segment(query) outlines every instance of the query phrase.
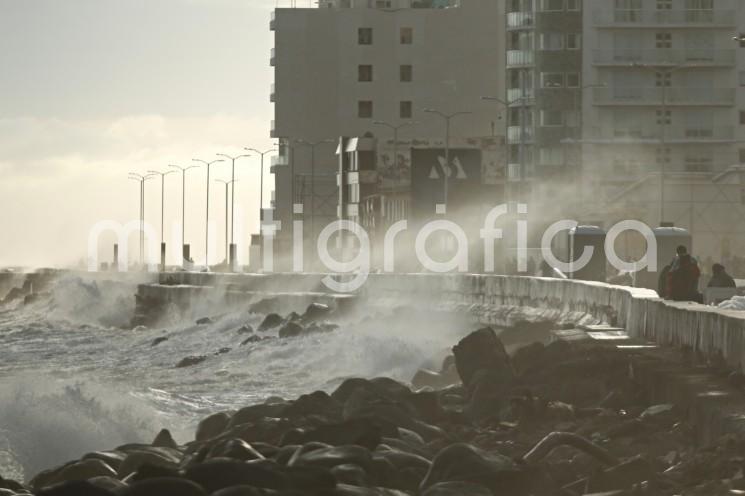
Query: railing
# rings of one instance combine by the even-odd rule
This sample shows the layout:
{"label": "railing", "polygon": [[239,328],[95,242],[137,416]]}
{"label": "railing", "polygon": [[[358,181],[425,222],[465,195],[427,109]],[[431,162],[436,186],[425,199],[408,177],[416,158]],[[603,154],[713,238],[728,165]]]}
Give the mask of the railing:
{"label": "railing", "polygon": [[616,86],[608,88],[593,88],[593,103],[600,105],[662,105],[663,101],[669,105],[693,104],[698,105],[732,105],[735,101],[735,88],[729,88],[670,87],[666,88],[650,87],[634,87]]}
{"label": "railing", "polygon": [[534,25],[535,15],[533,12],[513,12],[506,15],[507,28],[522,28],[531,27]]}
{"label": "railing", "polygon": [[276,124],[275,120],[271,120],[270,127],[270,137],[272,138],[276,138],[278,137],[276,129]]}
{"label": "railing", "polygon": [[625,9],[618,9],[614,10],[595,10],[594,15],[595,24],[604,25],[656,26],[678,25],[693,26],[699,25],[704,26],[720,25],[725,26],[735,26],[737,21],[736,12],[732,10],[692,9],[659,10]]}
{"label": "railing", "polygon": [[270,87],[270,102],[275,102],[275,98],[276,90],[275,83],[272,83]]}
{"label": "railing", "polygon": [[673,65],[685,63],[699,63],[707,65],[735,65],[735,50],[703,49],[616,49],[612,50],[594,50],[593,55],[594,64],[625,65],[636,63],[659,65]]}
{"label": "railing", "polygon": [[520,66],[533,65],[535,59],[534,55],[534,51],[530,50],[508,50],[507,53],[507,66]]}
{"label": "railing", "polygon": [[534,140],[534,131],[532,127],[526,126],[525,125],[524,129],[520,126],[509,126],[507,129],[507,136],[509,141],[514,143],[517,142],[528,142]]}
{"label": "railing", "polygon": [[534,91],[532,88],[528,88],[524,91],[520,88],[511,88],[507,90],[507,97],[506,102],[518,102],[521,98],[526,97],[526,99],[530,99],[534,98]]}
{"label": "railing", "polygon": [[278,156],[272,156],[271,159],[271,165],[272,167],[279,166],[285,166],[289,164],[288,158],[285,154],[285,156],[281,155],[276,155]]}
{"label": "railing", "polygon": [[270,65],[273,66],[275,65],[276,61],[276,50],[273,46],[270,51]]}
{"label": "railing", "polygon": [[[614,142],[627,142],[632,143],[650,141],[660,141],[663,134],[662,126],[642,126],[626,128],[621,127],[605,128],[594,127],[589,129],[586,135],[587,139]],[[734,140],[734,126],[720,126],[691,125],[687,126],[664,126],[665,141],[683,141],[687,142],[706,141],[729,141]]]}

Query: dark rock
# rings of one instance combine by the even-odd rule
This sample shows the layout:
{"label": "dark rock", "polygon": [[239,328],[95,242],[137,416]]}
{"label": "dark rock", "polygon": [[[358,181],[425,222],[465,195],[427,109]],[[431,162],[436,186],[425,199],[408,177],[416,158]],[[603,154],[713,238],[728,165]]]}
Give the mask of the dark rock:
{"label": "dark rock", "polygon": [[238,334],[250,334],[254,333],[254,331],[253,327],[247,324],[239,328],[237,331]]}
{"label": "dark rock", "polygon": [[351,464],[346,464],[344,465],[338,465],[332,468],[331,472],[339,483],[360,486],[369,486],[369,478],[367,473],[360,466]]}
{"label": "dark rock", "polygon": [[492,496],[492,492],[483,486],[466,482],[447,482],[433,485],[421,495],[424,496],[462,496],[466,495],[471,496]]}
{"label": "dark rock", "polygon": [[115,493],[99,487],[87,481],[69,481],[47,487],[41,490],[36,493],[37,496],[114,496]]}
{"label": "dark rock", "polygon": [[397,490],[380,487],[362,487],[347,485],[339,485],[332,494],[334,496],[410,496],[407,494]]}
{"label": "dark rock", "polygon": [[330,417],[340,417],[342,412],[342,407],[339,403],[326,393],[322,391],[315,391],[313,393],[301,396],[296,400],[285,407],[281,414],[282,417],[292,417],[312,415],[322,415]]}
{"label": "dark rock", "polygon": [[275,313],[271,313],[266,316],[260,325],[258,329],[260,331],[266,331],[277,327],[282,324],[283,320],[281,316]]}
{"label": "dark rock", "polygon": [[167,455],[164,451],[157,451],[158,448],[152,448],[152,450],[139,450],[129,452],[127,456],[120,466],[117,472],[118,479],[122,479],[133,473],[139,469],[144,465],[149,465],[155,467],[159,467],[171,470],[176,470],[179,461],[179,457]]}
{"label": "dark rock", "polygon": [[424,492],[431,487],[444,482],[468,482],[481,485],[491,490],[494,495],[515,496],[522,494],[527,494],[528,483],[512,459],[498,454],[489,454],[472,446],[465,444],[452,444],[438,453],[420,486],[420,491]]}
{"label": "dark rock", "polygon": [[301,336],[304,332],[304,328],[300,325],[294,322],[288,322],[283,325],[280,329],[278,334],[280,338],[287,338]]}
{"label": "dark rock", "polygon": [[162,429],[158,434],[152,443],[152,446],[157,447],[163,447],[175,449],[178,449],[178,445],[172,436],[168,429]]}
{"label": "dark rock", "polygon": [[208,325],[213,323],[213,321],[212,319],[208,317],[203,317],[205,318],[201,318],[198,320],[196,322],[197,325]]}
{"label": "dark rock", "polygon": [[365,469],[369,469],[372,465],[372,456],[370,451],[360,446],[348,445],[350,446],[343,446],[323,448],[301,453],[291,459],[288,465],[293,466],[309,466],[322,467],[330,469],[336,466],[350,464],[357,465]]}
{"label": "dark rock", "polygon": [[216,352],[215,353],[216,356],[229,353],[232,349],[228,347],[225,347],[221,348]]}
{"label": "dark rock", "polygon": [[68,464],[57,470],[54,474],[44,485],[51,485],[65,482],[76,481],[83,481],[94,477],[103,476],[107,476],[112,477],[117,475],[117,472],[105,462],[99,459],[85,459],[87,460],[78,461]]}
{"label": "dark rock", "polygon": [[152,347],[156,346],[160,344],[169,340],[169,338],[164,336],[163,337],[159,337],[154,339],[151,344]]}
{"label": "dark rock", "polygon": [[289,484],[286,478],[281,472],[276,464],[267,461],[247,462],[225,458],[215,458],[187,468],[184,477],[200,485],[209,493],[234,486],[249,485],[260,488],[282,490],[287,488]]}
{"label": "dark rock", "polygon": [[197,441],[206,441],[215,437],[222,433],[228,426],[231,420],[231,416],[225,412],[221,412],[209,416],[199,422],[196,432],[195,439]]}
{"label": "dark rock", "polygon": [[241,346],[244,346],[248,344],[255,343],[262,341],[265,339],[257,335],[253,335],[251,336],[250,336],[242,342],[241,341]]}
{"label": "dark rock", "polygon": [[197,484],[191,481],[178,478],[156,478],[136,482],[130,485],[127,489],[120,493],[123,496],[206,496],[208,493],[201,487]]}
{"label": "dark rock", "polygon": [[[242,485],[240,486],[234,486],[212,493],[211,496],[279,496],[280,494],[273,490],[261,489],[246,485]],[[283,491],[282,496],[286,495],[292,496]]]}
{"label": "dark rock", "polygon": [[98,459],[103,461],[115,470],[118,470],[121,464],[126,457],[126,454],[121,452],[115,451],[100,451],[88,453],[82,457],[82,460],[93,459]]}
{"label": "dark rock", "polygon": [[89,483],[99,488],[109,491],[113,493],[118,494],[126,488],[127,484],[124,483],[113,477],[99,476],[101,477],[95,477],[87,480]]}
{"label": "dark rock", "polygon": [[498,339],[494,330],[490,328],[483,328],[462,339],[453,349],[457,371],[464,385],[470,389],[475,375],[479,370],[487,370],[504,377],[504,382],[514,380],[514,375],[511,365],[509,356],[500,340]]}
{"label": "dark rock", "polygon": [[201,363],[207,360],[209,358],[205,355],[200,355],[196,356],[190,356],[186,357],[179,362],[176,366],[176,368],[184,368],[193,366]]}
{"label": "dark rock", "polygon": [[212,448],[206,458],[229,458],[243,461],[258,460],[262,460],[266,458],[248,443],[241,439],[230,439],[217,444]]}
{"label": "dark rock", "polygon": [[255,422],[267,417],[272,417],[276,418],[280,416],[289,403],[286,402],[279,403],[267,404],[267,403],[249,406],[238,410],[229,420],[228,427],[234,427],[243,424]]}
{"label": "dark rock", "polygon": [[314,302],[309,305],[306,310],[302,317],[303,321],[310,322],[323,318],[331,313],[331,309],[328,305]]}
{"label": "dark rock", "polygon": [[382,436],[382,427],[371,418],[355,418],[336,424],[323,425],[312,429],[289,431],[281,440],[280,445],[295,444],[305,444],[311,442],[319,442],[334,446],[353,445],[361,446],[369,450],[373,450],[380,444]]}
{"label": "dark rock", "polygon": [[512,357],[511,361],[513,368],[518,375],[524,375],[545,366],[546,347],[541,342],[536,342],[520,348],[519,348]]}

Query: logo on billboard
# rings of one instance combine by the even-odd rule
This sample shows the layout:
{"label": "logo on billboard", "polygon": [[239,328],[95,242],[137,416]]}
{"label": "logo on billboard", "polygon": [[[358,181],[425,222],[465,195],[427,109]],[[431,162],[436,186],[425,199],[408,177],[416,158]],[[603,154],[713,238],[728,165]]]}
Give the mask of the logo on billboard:
{"label": "logo on billboard", "polygon": [[[443,175],[449,178],[452,177],[452,168],[447,163],[446,158],[442,156],[437,156],[438,164],[433,165],[428,178],[434,180],[441,179]],[[457,156],[452,162],[456,170],[456,179],[467,179],[468,177],[463,167],[459,158]]]}

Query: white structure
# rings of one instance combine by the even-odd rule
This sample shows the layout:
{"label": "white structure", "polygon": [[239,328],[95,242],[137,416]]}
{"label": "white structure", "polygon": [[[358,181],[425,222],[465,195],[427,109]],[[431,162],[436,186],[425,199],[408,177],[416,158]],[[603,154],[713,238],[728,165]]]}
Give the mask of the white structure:
{"label": "white structure", "polygon": [[275,68],[275,80],[271,97],[275,104],[275,119],[272,124],[272,136],[279,139],[280,155],[272,168],[276,183],[275,218],[283,224],[278,239],[278,251],[285,254],[291,245],[292,203],[304,204],[305,237],[309,238],[337,216],[336,151],[339,136],[374,136],[385,142],[391,139],[393,130],[375,122],[382,121],[394,126],[407,122],[416,123],[401,129],[398,136],[400,141],[445,138],[445,121],[436,115],[423,112],[428,107],[445,113],[471,112],[452,119],[451,135],[454,140],[500,134],[502,109],[481,100],[481,95],[504,95],[504,41],[503,2],[491,0],[322,0],[316,8],[278,8],[272,16],[271,28],[276,34],[270,61]]}

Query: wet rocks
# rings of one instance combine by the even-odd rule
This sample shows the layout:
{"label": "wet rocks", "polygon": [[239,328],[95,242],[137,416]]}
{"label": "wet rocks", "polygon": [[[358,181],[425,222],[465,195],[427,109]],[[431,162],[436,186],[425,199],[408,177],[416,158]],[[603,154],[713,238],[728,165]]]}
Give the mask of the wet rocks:
{"label": "wet rocks", "polygon": [[212,319],[208,317],[204,317],[197,320],[196,323],[198,325],[209,325],[214,323]]}
{"label": "wet rocks", "polygon": [[267,315],[259,326],[258,330],[261,332],[270,330],[279,326],[282,324],[284,319],[279,315],[275,313],[271,313]]}
{"label": "wet rocks", "polygon": [[294,322],[287,322],[280,328],[278,334],[280,338],[288,338],[300,336],[304,333],[304,328],[300,325]]}
{"label": "wet rocks", "polygon": [[194,366],[204,362],[209,358],[205,355],[192,355],[194,356],[189,356],[182,359],[176,366],[176,368],[184,368]]}
{"label": "wet rocks", "polygon": [[252,326],[247,324],[242,326],[236,331],[238,335],[245,334],[253,334],[254,330]]}
{"label": "wet rocks", "polygon": [[162,336],[154,339],[151,344],[151,347],[154,347],[160,344],[169,340],[169,337]]}

